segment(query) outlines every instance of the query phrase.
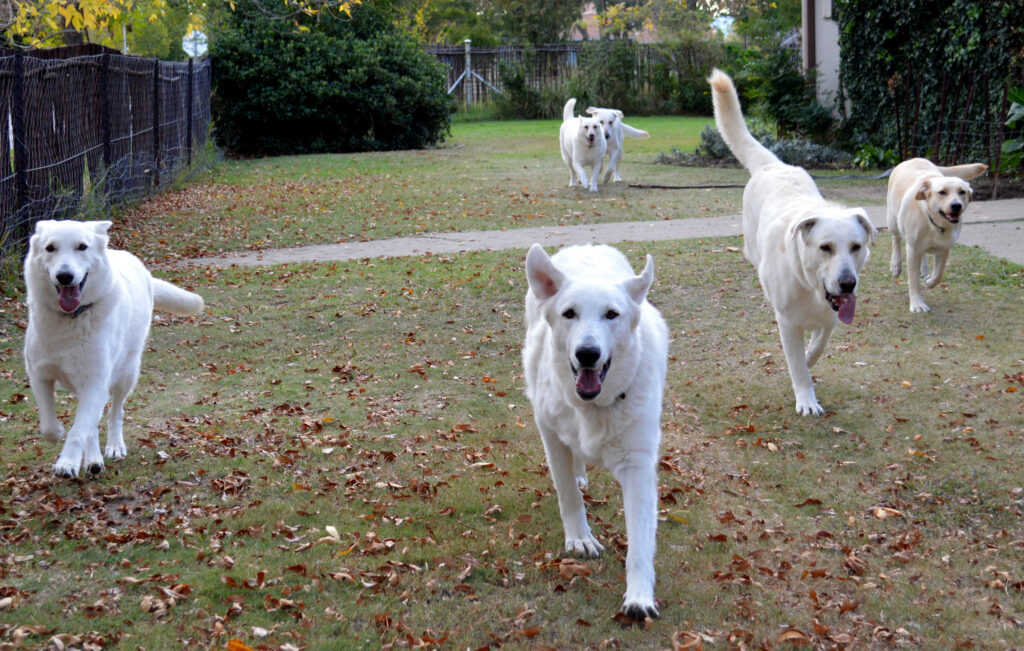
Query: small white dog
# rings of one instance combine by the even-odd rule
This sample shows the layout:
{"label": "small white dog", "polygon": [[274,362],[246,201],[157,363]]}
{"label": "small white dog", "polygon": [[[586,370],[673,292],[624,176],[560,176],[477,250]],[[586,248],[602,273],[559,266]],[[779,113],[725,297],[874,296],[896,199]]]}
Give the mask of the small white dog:
{"label": "small white dog", "polygon": [[623,181],[618,170],[623,151],[623,143],[626,136],[636,139],[644,139],[649,137],[649,133],[643,130],[634,128],[622,122],[623,112],[615,109],[588,107],[586,113],[599,120],[604,131],[607,142],[607,153],[609,161],[602,183],[608,183],[610,178],[614,183]]}
{"label": "small white dog", "polygon": [[623,613],[637,620],[656,616],[654,563],[658,502],[656,471],[660,433],[660,420],[667,365],[668,331],[663,318],[645,298],[654,278],[653,259],[648,255],[644,271],[637,277],[620,251],[608,246],[570,246],[549,257],[540,245],[534,244],[527,255],[526,336],[523,353],[526,394],[531,401],[558,499],[567,552],[596,556],[604,549],[589,529],[581,489],[586,486],[585,463],[600,464],[609,469],[622,488],[628,545]]}
{"label": "small white dog", "polygon": [[[607,142],[600,121],[590,117],[578,117],[574,115],[575,98],[570,98],[563,108],[563,122],[560,128],[560,136],[561,154],[570,172],[569,188],[578,183],[592,192],[596,192],[598,188],[598,178],[607,146]],[[591,172],[589,179],[585,168],[590,168]]]}
{"label": "small white dog", "polygon": [[[821,195],[809,174],[802,168],[786,165],[750,135],[744,120],[735,88],[730,77],[720,70],[714,70],[710,78],[717,127],[730,149],[751,175],[743,194],[744,255],[757,269],[762,288],[775,313],[796,399],[796,411],[802,415],[820,415],[825,412],[816,397],[809,369],[819,358],[838,320],[848,324],[854,319],[858,275],[869,257],[869,245],[876,239],[876,231],[862,208],[847,208],[827,202]],[[804,351],[804,336],[808,330],[811,334],[810,345]]]}
{"label": "small white dog", "polygon": [[103,471],[104,463],[99,444],[98,424],[109,398],[111,405],[108,415],[106,457],[113,459],[125,458],[127,451],[122,432],[123,405],[139,376],[141,359],[154,307],[182,315],[199,313],[204,305],[202,297],[151,276],[139,259],[127,252],[107,249],[109,222],[45,221],[37,222],[24,267],[29,317],[24,349],[26,369],[39,411],[40,433],[44,440],[58,442],[65,431],[56,416],[54,397],[55,382],[74,393],[78,399],[76,415],[60,455],[53,467],[56,476],[77,477],[83,467],[93,475]]}
{"label": "small white dog", "polygon": [[[967,181],[983,174],[988,168],[983,164],[969,164],[950,167],[940,167],[923,158],[916,158],[904,162],[895,167],[889,178],[887,194],[887,224],[892,236],[891,274],[895,279],[902,271],[901,239],[906,241],[910,311],[915,313],[930,311],[921,293],[921,277],[927,275],[923,285],[930,290],[940,282],[951,250],[959,235],[964,211],[973,198],[973,190]],[[933,259],[931,273],[927,274],[927,258],[930,254]]]}

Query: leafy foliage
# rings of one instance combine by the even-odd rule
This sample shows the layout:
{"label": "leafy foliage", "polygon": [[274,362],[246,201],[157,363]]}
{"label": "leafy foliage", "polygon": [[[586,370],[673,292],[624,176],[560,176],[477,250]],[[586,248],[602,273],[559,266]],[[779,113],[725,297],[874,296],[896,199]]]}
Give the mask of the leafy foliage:
{"label": "leafy foliage", "polygon": [[[848,167],[852,161],[850,155],[831,147],[813,142],[805,138],[776,138],[766,129],[756,122],[749,127],[754,138],[767,148],[785,163],[812,169],[832,169]],[[708,124],[700,134],[700,142],[692,155],[676,150],[669,154],[660,153],[656,162],[662,164],[692,166],[740,166],[738,162],[717,130]]]}
{"label": "leafy foliage", "polygon": [[977,157],[996,163],[995,149],[1007,82],[1018,83],[1024,48],[1024,30],[1020,30],[1020,0],[993,0],[985,3],[972,0],[836,0],[832,11],[839,24],[843,65],[840,72],[842,91],[852,107],[848,127],[850,137],[856,142],[870,142],[884,149],[894,149],[901,158],[920,155],[949,163]]}
{"label": "leafy foliage", "polygon": [[231,16],[224,34],[212,43],[210,55],[214,66],[216,135],[220,144],[232,152],[248,155],[271,155],[319,152],[346,152],[421,148],[441,141],[449,127],[449,100],[444,87],[445,74],[440,63],[423,51],[419,43],[393,25],[382,10],[366,5],[353,10],[351,20],[323,19],[311,24],[307,33],[298,33],[264,17],[255,7],[243,1]]}
{"label": "leafy foliage", "polygon": [[1016,87],[1009,91],[1009,98],[1011,104],[1006,121],[1006,125],[1018,131],[1016,137],[1003,142],[1002,153],[1004,154],[1003,163],[1009,171],[1015,170],[1020,167],[1024,153],[1024,136],[1019,132],[1024,130],[1024,88]]}

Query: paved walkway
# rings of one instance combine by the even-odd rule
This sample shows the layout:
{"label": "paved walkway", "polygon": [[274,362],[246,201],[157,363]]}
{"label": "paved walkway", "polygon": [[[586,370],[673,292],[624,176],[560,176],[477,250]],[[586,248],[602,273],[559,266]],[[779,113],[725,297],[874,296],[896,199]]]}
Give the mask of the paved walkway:
{"label": "paved walkway", "polygon": [[[549,247],[586,243],[613,243],[627,241],[650,241],[735,236],[741,235],[740,215],[722,217],[612,223],[574,226],[556,226],[487,231],[431,234],[371,241],[318,245],[191,259],[181,263],[186,266],[255,266],[318,261],[338,261],[368,258],[413,256],[428,253],[440,254],[476,250],[526,249],[535,242]],[[995,255],[1024,266],[1024,199],[973,202],[969,207],[958,243],[978,246]],[[885,206],[867,206],[867,212],[877,227],[885,226]]]}

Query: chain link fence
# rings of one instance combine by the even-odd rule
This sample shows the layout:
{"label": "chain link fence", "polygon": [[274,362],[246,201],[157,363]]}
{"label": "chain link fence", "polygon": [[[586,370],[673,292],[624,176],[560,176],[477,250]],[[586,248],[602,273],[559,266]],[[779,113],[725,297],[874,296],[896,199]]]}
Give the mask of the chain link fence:
{"label": "chain link fence", "polygon": [[208,59],[172,62],[121,55],[118,51],[92,44],[46,50],[24,51],[0,48],[0,179],[0,249],[5,253],[25,241],[39,220],[75,217],[84,199],[97,200],[107,207],[146,196],[166,186],[191,164],[193,155],[205,149],[210,125],[211,68]]}

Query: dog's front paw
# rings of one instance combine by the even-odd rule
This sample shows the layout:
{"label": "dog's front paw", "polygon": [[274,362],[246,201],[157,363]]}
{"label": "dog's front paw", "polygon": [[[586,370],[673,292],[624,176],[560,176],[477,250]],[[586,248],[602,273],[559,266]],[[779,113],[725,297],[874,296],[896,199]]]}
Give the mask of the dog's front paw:
{"label": "dog's front paw", "polygon": [[117,444],[113,443],[108,443],[105,449],[104,454],[106,458],[114,460],[126,458],[127,450],[124,443]]}
{"label": "dog's front paw", "polygon": [[40,435],[43,440],[51,443],[60,441],[64,434],[64,427],[58,422],[51,426],[46,426],[40,425]]}
{"label": "dog's front paw", "polygon": [[930,311],[930,307],[921,299],[915,299],[910,301],[910,311],[913,313],[921,313]]}
{"label": "dog's front paw", "polygon": [[636,621],[641,622],[647,618],[656,619],[660,616],[653,598],[635,598],[633,599],[627,599],[623,604],[621,611],[624,615]]}
{"label": "dog's front paw", "polygon": [[55,476],[65,478],[77,478],[81,465],[81,460],[72,460],[61,456],[55,463],[53,467],[53,472]]}
{"label": "dog's front paw", "polygon": [[923,286],[928,289],[932,289],[939,283],[940,279],[933,275],[928,275],[923,281]]}
{"label": "dog's front paw", "polygon": [[802,416],[820,416],[824,414],[825,410],[815,398],[811,397],[810,399],[798,400],[796,406],[797,413]]}
{"label": "dog's front paw", "polygon": [[571,538],[567,538],[565,542],[565,551],[571,554],[593,557],[599,557],[604,548],[590,533],[583,536]]}

